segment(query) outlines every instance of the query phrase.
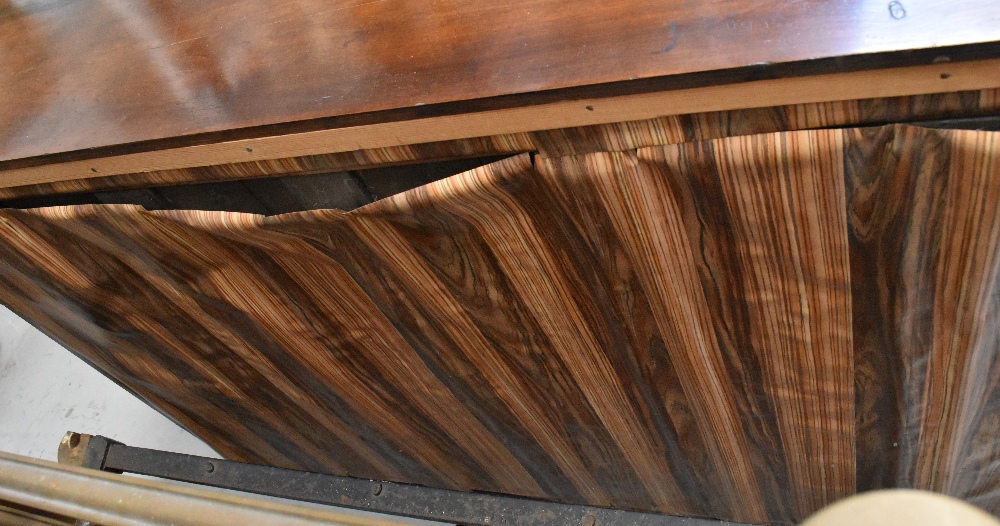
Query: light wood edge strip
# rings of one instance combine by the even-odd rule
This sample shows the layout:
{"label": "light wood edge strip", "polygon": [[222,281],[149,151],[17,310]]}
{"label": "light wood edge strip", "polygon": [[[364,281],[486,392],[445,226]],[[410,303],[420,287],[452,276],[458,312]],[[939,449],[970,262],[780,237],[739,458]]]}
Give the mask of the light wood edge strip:
{"label": "light wood edge strip", "polygon": [[562,102],[526,107],[349,127],[225,142],[0,171],[0,188],[124,174],[266,160],[369,149],[656,118],[660,116],[786,105],[1000,88],[1000,59],[985,60],[769,80],[644,94]]}

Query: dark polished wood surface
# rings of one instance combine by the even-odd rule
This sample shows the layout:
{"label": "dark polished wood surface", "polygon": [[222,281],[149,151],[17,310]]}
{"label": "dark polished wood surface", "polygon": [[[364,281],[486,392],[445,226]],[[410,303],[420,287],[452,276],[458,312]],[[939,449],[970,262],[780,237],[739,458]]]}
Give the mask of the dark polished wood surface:
{"label": "dark polished wood surface", "polygon": [[224,212],[144,210],[132,205],[95,205],[0,211],[0,300],[115,379],[190,428],[228,458],[467,490],[476,489],[590,504],[757,522],[795,522],[825,504],[859,490],[912,486],[947,493],[1000,513],[1000,336],[997,270],[1000,266],[1000,133],[891,127],[761,134],[630,150],[549,157],[520,155],[411,190],[351,212],[320,210],[270,217]]}
{"label": "dark polished wood surface", "polygon": [[[239,129],[293,122],[330,126],[315,119],[359,114],[361,119],[408,118],[444,110],[438,104],[617,82],[627,91],[629,81],[741,68],[740,73],[696,82],[723,82],[770,75],[771,66],[798,61],[1000,41],[1000,5],[993,0],[943,1],[785,0],[764,3],[747,0],[622,0],[583,3],[560,0],[514,0],[510,2],[385,0],[178,1],[56,0],[37,2],[0,1],[0,161],[119,145],[100,154],[155,147],[157,140]],[[858,66],[846,60],[827,63],[832,69]],[[882,68],[906,57],[895,57],[876,63]],[[931,52],[920,60],[941,59]],[[377,113],[402,108],[406,113]]]}

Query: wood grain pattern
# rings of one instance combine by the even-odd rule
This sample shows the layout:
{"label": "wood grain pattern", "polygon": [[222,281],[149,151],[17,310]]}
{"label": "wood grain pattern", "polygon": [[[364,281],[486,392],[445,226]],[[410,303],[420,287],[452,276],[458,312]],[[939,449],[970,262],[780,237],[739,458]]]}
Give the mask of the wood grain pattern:
{"label": "wood grain pattern", "polygon": [[1000,190],[997,180],[998,134],[961,132],[929,133],[905,128],[887,136],[887,130],[855,131],[854,148],[848,152],[847,172],[851,207],[852,264],[856,346],[855,355],[858,371],[859,489],[899,485],[922,488],[963,496],[997,513],[998,476],[997,377],[998,338],[996,292]]}
{"label": "wood grain pattern", "polygon": [[[700,83],[724,83],[787,75],[781,64],[827,58],[826,69],[903,66],[918,56],[927,64],[941,53],[935,49],[1000,41],[1000,11],[992,0],[969,0],[958,4],[936,0],[907,0],[905,9],[893,11],[883,3],[848,0],[784,0],[763,6],[746,0],[711,2],[625,0],[581,5],[558,0],[520,0],[498,3],[452,0],[432,3],[410,0],[308,0],[254,1],[151,0],[125,4],[95,0],[55,0],[38,5],[3,0],[0,11],[0,161],[107,147],[129,150],[139,143],[249,128],[249,134],[274,135],[254,128],[272,124],[290,132],[287,123],[304,122],[299,128],[329,127],[322,119],[347,116],[383,122],[409,115],[439,112],[438,105],[618,82],[626,89],[637,80],[708,72]],[[675,79],[666,88],[690,87]],[[864,57],[887,52],[888,57]]]}
{"label": "wood grain pattern", "polygon": [[494,491],[571,502],[758,523],[788,523],[854,491],[883,487],[916,487],[946,491],[1000,514],[1000,376],[996,278],[1000,265],[1000,134],[894,126],[771,133],[579,155],[517,156],[429,184],[352,211],[319,210],[269,217],[238,213],[146,210],[131,205],[91,205],[0,211],[0,300],[202,437],[229,458],[442,487]]}
{"label": "wood grain pattern", "polygon": [[1000,112],[1000,88],[902,97],[877,98],[820,103],[801,104],[664,116],[651,119],[512,134],[502,134],[469,139],[423,143],[402,146],[197,167],[65,180],[51,183],[14,186],[4,186],[5,175],[0,174],[0,200],[57,194],[247,179],[290,174],[314,174],[449,159],[534,151],[551,156],[571,155],[604,151],[622,151],[645,147],[758,133],[929,120],[969,118],[994,115]]}

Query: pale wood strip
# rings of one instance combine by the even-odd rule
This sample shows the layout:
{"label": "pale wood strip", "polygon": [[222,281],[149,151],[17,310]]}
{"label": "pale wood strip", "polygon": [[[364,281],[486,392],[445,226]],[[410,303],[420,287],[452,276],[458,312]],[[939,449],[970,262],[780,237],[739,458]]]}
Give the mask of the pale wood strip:
{"label": "pale wood strip", "polygon": [[275,159],[442,141],[655,118],[660,116],[784,105],[1000,88],[1000,59],[985,60],[767,80],[635,95],[568,101],[517,108],[358,126],[178,148],[7,170],[0,174],[0,187],[12,187],[78,179],[236,163],[266,161]]}

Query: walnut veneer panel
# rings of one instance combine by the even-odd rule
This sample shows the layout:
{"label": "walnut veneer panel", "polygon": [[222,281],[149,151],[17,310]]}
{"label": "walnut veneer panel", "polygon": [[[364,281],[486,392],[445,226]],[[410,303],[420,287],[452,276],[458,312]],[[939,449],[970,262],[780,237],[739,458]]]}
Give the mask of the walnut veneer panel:
{"label": "walnut veneer panel", "polygon": [[789,132],[551,158],[515,157],[406,192],[349,213],[330,209],[269,217],[223,212],[148,212],[136,206],[96,205],[0,211],[0,292],[3,302],[234,459],[467,490],[486,490],[579,503],[755,522],[793,522],[831,501],[865,488],[901,486],[940,489],[1000,513],[1000,449],[997,278],[1000,231],[1000,134],[889,127]]}

